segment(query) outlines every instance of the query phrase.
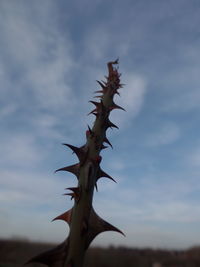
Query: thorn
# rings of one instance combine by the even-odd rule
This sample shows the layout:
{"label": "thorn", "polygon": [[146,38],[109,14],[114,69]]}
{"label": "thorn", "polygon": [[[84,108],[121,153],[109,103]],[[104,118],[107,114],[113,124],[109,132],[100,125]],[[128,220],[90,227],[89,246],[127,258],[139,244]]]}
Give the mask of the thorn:
{"label": "thorn", "polygon": [[86,247],[87,249],[89,245],[96,236],[101,233],[107,231],[114,231],[120,233],[125,236],[123,232],[114,226],[109,223],[105,221],[97,215],[93,208],[92,207],[89,219],[89,225],[88,230],[89,228],[87,235]]}
{"label": "thorn", "polygon": [[80,164],[78,163],[73,165],[72,165],[61,168],[56,170],[55,173],[59,171],[66,171],[71,173],[78,177],[79,173]]}
{"label": "thorn", "polygon": [[112,110],[116,109],[120,109],[124,111],[125,111],[125,109],[118,105],[114,103],[113,104],[109,109]]}
{"label": "thorn", "polygon": [[105,92],[106,87],[103,83],[97,80],[97,84],[98,82],[99,84]]}
{"label": "thorn", "polygon": [[97,114],[97,108],[95,108],[95,109],[88,113],[87,115],[93,114]]}
{"label": "thorn", "polygon": [[88,151],[86,152],[83,150],[84,146],[83,146],[79,148],[72,145],[63,143],[63,145],[68,146],[73,152],[74,153],[75,153],[79,160],[81,164],[84,162]]}
{"label": "thorn", "polygon": [[71,221],[72,211],[72,209],[71,209],[66,212],[58,216],[52,220],[52,222],[56,220],[62,220],[66,222],[70,225]]}
{"label": "thorn", "polygon": [[106,82],[102,80],[100,81],[105,85],[103,86],[107,87],[107,82]]}
{"label": "thorn", "polygon": [[109,147],[102,144],[101,149],[102,150],[107,148]]}
{"label": "thorn", "polygon": [[98,114],[104,111],[105,109],[105,107],[102,101],[102,99],[100,102],[92,101],[88,101],[93,104],[94,104],[96,108],[89,113],[88,115],[91,114]]}
{"label": "thorn", "polygon": [[89,102],[93,104],[97,107],[98,107],[100,103],[95,101],[90,100]]}
{"label": "thorn", "polygon": [[99,116],[99,114],[95,112],[91,113],[91,111],[88,115],[92,114],[93,115],[97,117]]}
{"label": "thorn", "polygon": [[[86,130],[86,138],[89,138],[91,136],[92,138],[94,134],[88,124],[88,130]],[[88,113],[88,115],[89,115],[89,114]]]}
{"label": "thorn", "polygon": [[114,61],[109,62],[106,64],[112,64],[110,65],[119,64],[119,57]]}
{"label": "thorn", "polygon": [[88,114],[88,115],[93,114],[95,114],[93,115],[97,114],[100,107],[100,102],[92,101],[88,101],[93,104],[94,104],[96,108],[89,113]]}
{"label": "thorn", "polygon": [[81,192],[80,188],[78,187],[68,187],[70,188],[65,188],[66,190],[70,190],[73,192],[71,193],[66,193],[62,195],[67,195],[71,196],[71,200],[72,199],[74,198],[76,202],[77,201],[78,202],[80,198]]}
{"label": "thorn", "polygon": [[101,177],[105,177],[109,179],[110,179],[116,183],[117,183],[114,178],[113,178],[105,172],[100,168],[99,169],[97,176],[97,180],[101,178]]}
{"label": "thorn", "polygon": [[109,140],[105,137],[103,141],[111,146],[112,150],[113,148],[113,147]]}
{"label": "thorn", "polygon": [[108,119],[107,118],[106,125],[106,129],[110,127],[111,129],[114,128],[120,129]]}
{"label": "thorn", "polygon": [[67,254],[67,250],[68,244],[65,243],[67,242],[63,242],[63,243],[57,246],[57,247],[45,252],[38,255],[39,256],[34,257],[24,264],[34,263],[32,262],[37,262],[39,263],[48,265],[50,267],[59,266],[63,266],[65,258],[66,258]]}
{"label": "thorn", "polygon": [[93,133],[92,130],[89,125],[87,125],[88,126],[88,130],[92,136]]}
{"label": "thorn", "polygon": [[80,188],[78,187],[67,187],[69,188],[65,188],[65,190],[69,190],[73,191],[73,192],[78,194],[80,192]]}
{"label": "thorn", "polygon": [[119,57],[112,63],[113,64],[119,64]]}
{"label": "thorn", "polygon": [[75,194],[73,193],[65,193],[62,195],[67,196],[71,196],[71,200],[74,198],[76,201],[75,196]]}
{"label": "thorn", "polygon": [[120,96],[120,94],[117,90],[117,88],[114,92],[114,94],[116,94]]}

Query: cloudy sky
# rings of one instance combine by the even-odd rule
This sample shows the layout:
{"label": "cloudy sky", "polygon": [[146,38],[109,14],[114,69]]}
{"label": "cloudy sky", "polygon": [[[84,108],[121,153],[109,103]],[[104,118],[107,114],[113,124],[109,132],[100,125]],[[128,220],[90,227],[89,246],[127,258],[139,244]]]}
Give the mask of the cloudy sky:
{"label": "cloudy sky", "polygon": [[60,144],[64,142],[79,146],[84,144],[87,124],[92,126],[94,118],[87,115],[93,107],[88,101],[93,98],[95,90],[99,89],[96,79],[102,80],[107,73],[106,63],[119,57],[120,61],[119,69],[122,74],[122,83],[127,84],[121,91],[121,97],[116,97],[115,102],[124,107],[127,112],[113,110],[112,121],[121,128],[107,133],[114,148],[103,152],[102,168],[117,180],[117,185],[106,179],[99,181],[99,192],[94,194],[94,208],[99,215],[122,230],[126,233],[126,238],[116,233],[104,233],[95,238],[94,245],[119,245],[143,247],[185,248],[200,243],[200,125],[199,120],[200,104],[200,52],[200,2],[196,0],[126,0],[122,1],[98,0],[67,1],[39,0],[30,1],[20,0],[0,0],[0,7],[0,180],[0,236],[4,238],[26,238],[34,240],[57,242],[63,241],[68,233],[68,226],[63,222],[58,221],[51,223],[52,219],[72,206],[71,200],[63,196],[65,187],[76,186],[76,180],[71,174],[61,173],[54,174],[54,170],[76,162],[75,156]]}

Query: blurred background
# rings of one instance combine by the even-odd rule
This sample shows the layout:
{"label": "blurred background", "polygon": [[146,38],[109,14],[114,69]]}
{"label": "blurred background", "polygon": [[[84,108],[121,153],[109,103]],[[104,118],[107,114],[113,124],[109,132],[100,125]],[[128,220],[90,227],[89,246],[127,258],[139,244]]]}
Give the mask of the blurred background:
{"label": "blurred background", "polygon": [[68,227],[61,221],[51,223],[52,219],[73,206],[71,200],[63,196],[64,188],[76,185],[76,179],[69,173],[53,173],[57,169],[77,162],[76,157],[67,149],[60,144],[64,142],[79,146],[84,144],[87,124],[92,127],[94,117],[87,115],[93,107],[88,101],[92,100],[95,90],[100,89],[95,80],[102,80],[107,73],[106,63],[119,57],[119,72],[122,73],[121,82],[127,85],[120,89],[121,97],[116,96],[115,102],[125,108],[127,112],[119,111],[112,111],[111,120],[121,129],[108,131],[108,136],[114,148],[102,152],[103,159],[101,165],[104,170],[117,180],[117,185],[106,179],[99,180],[99,192],[94,195],[94,208],[101,217],[118,227],[126,234],[126,238],[115,233],[104,233],[97,237],[92,244],[103,249],[111,247],[165,249],[183,250],[200,245],[200,140],[199,135],[200,85],[199,70],[200,56],[199,52],[200,42],[200,2],[196,0],[129,0],[120,1],[100,0],[64,1],[42,0],[28,1],[0,0],[0,137],[0,238],[6,240],[27,240],[37,242],[60,243],[68,236]]}

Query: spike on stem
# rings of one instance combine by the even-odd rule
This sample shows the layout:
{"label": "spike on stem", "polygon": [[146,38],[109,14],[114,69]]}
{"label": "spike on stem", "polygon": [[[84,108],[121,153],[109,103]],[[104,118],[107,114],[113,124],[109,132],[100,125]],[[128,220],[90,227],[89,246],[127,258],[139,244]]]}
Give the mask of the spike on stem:
{"label": "spike on stem", "polygon": [[76,202],[78,202],[80,198],[81,194],[81,189],[78,187],[68,187],[70,188],[65,188],[66,190],[70,190],[73,192],[71,193],[65,193],[62,195],[67,195],[71,196],[71,200],[72,199],[74,198]]}
{"label": "spike on stem", "polygon": [[115,109],[120,109],[124,111],[125,111],[125,109],[118,105],[114,103],[113,104],[110,108],[111,111]]}
{"label": "spike on stem", "polygon": [[66,212],[56,217],[52,220],[52,222],[56,220],[62,220],[66,222],[70,225],[71,221],[72,211],[74,209],[71,209]]}
{"label": "spike on stem", "polygon": [[80,165],[79,163],[72,165],[61,168],[56,170],[55,172],[64,171],[65,171],[69,172],[73,174],[78,178],[79,173]]}
{"label": "spike on stem", "polygon": [[63,145],[64,145],[70,148],[73,152],[74,153],[75,153],[78,158],[81,164],[82,163],[85,161],[87,154],[88,151],[86,150],[85,152],[84,148],[85,148],[84,146],[79,148],[75,146],[68,144],[63,143]]}
{"label": "spike on stem", "polygon": [[107,137],[105,137],[104,140],[105,143],[109,144],[112,149],[113,149],[113,147],[109,140],[108,141]]}
{"label": "spike on stem", "polygon": [[89,219],[89,225],[87,237],[86,242],[86,248],[87,248],[95,237],[99,234],[106,231],[114,231],[120,233],[125,236],[123,232],[114,226],[104,220],[97,215],[93,208],[92,207]]}
{"label": "spike on stem", "polygon": [[114,178],[113,178],[105,172],[100,168],[99,169],[97,176],[97,180],[103,177],[105,177],[115,182],[116,183],[117,183]]}
{"label": "spike on stem", "polygon": [[105,125],[106,129],[110,128],[113,129],[111,128],[115,128],[119,129],[118,126],[117,126],[108,119],[107,120],[105,123]]}

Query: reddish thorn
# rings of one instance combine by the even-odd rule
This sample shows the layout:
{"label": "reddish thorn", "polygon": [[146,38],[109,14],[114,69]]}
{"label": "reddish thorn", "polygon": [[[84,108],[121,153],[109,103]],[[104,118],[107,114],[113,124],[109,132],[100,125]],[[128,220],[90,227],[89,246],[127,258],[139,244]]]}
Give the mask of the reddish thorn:
{"label": "reddish thorn", "polygon": [[70,190],[74,193],[66,193],[63,195],[67,195],[71,196],[71,200],[72,198],[76,198],[75,199],[77,202],[80,198],[80,188],[78,187],[68,187],[70,188],[65,188],[66,190]]}
{"label": "reddish thorn", "polygon": [[79,163],[72,165],[61,168],[56,170],[55,172],[62,171],[66,171],[71,173],[78,177],[79,169],[80,165],[79,167]]}
{"label": "reddish thorn", "polygon": [[72,209],[71,209],[66,212],[58,216],[52,220],[52,222],[56,220],[62,220],[68,223],[69,225],[71,221]]}

